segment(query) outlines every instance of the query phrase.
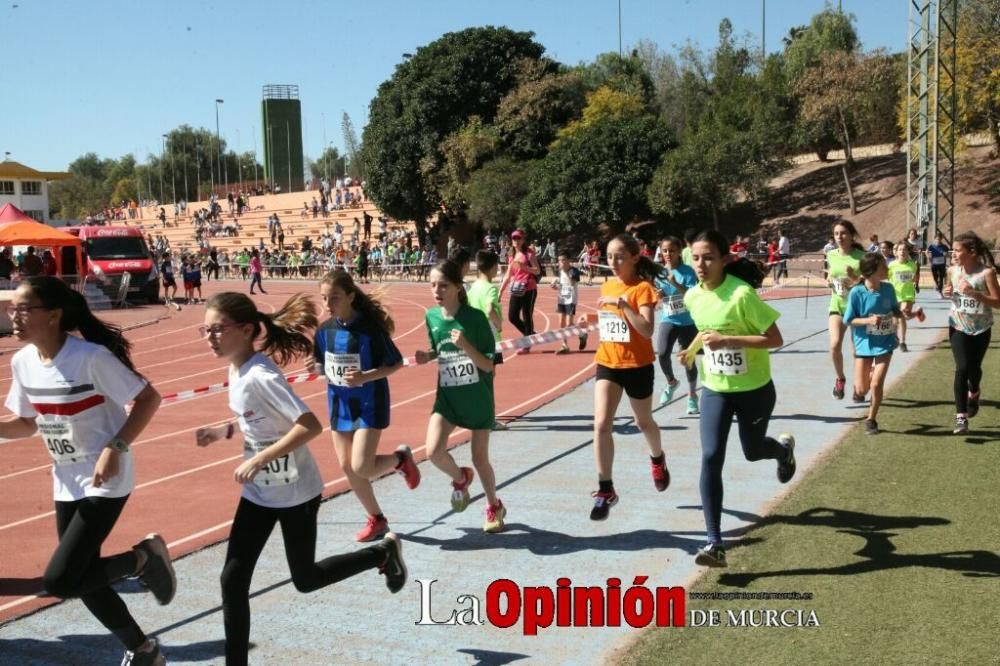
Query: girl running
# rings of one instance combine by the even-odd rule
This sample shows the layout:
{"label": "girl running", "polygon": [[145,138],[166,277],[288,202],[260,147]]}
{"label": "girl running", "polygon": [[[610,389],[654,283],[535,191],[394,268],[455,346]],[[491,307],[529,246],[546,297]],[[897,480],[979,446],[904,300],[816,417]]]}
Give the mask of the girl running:
{"label": "girl running", "polygon": [[951,249],[944,236],[944,234],[939,231],[936,236],[935,242],[929,245],[926,251],[926,255],[931,266],[931,270],[937,292],[942,295],[948,271],[948,260],[951,253]]}
{"label": "girl running", "polygon": [[[655,347],[660,367],[667,380],[667,385],[661,394],[659,404],[663,406],[671,401],[680,383],[674,376],[671,360],[671,354],[676,342],[683,349],[689,347],[698,331],[684,304],[684,296],[689,289],[697,285],[698,280],[694,270],[681,261],[683,246],[679,239],[671,236],[661,241],[661,255],[664,259],[666,270],[664,277],[657,279],[655,284],[660,292],[661,312],[655,335]],[[688,385],[687,414],[692,415],[700,413],[696,389],[698,371],[693,365],[685,368]]]}
{"label": "girl running", "polygon": [[472,462],[479,475],[487,501],[484,532],[493,533],[503,530],[507,510],[497,495],[494,471],[488,456],[489,434],[495,423],[495,411],[493,390],[495,339],[486,316],[480,311],[470,306],[463,284],[461,266],[452,260],[444,260],[435,265],[430,273],[430,285],[437,307],[431,308],[425,316],[431,351],[417,351],[415,355],[418,365],[437,359],[438,363],[437,394],[427,429],[426,449],[431,462],[452,479],[452,507],[455,512],[464,512],[470,501],[469,487],[475,475],[472,468],[458,466],[447,448],[448,438],[457,426],[471,431]]}
{"label": "girl running", "polygon": [[377,454],[382,431],[389,426],[391,402],[387,378],[403,366],[403,359],[391,338],[395,324],[380,302],[359,289],[349,274],[343,271],[334,271],[327,274],[320,283],[320,294],[325,310],[331,317],[318,327],[315,334],[314,361],[328,379],[329,415],[334,446],[343,471],[368,516],[366,525],[355,535],[358,542],[370,542],[389,532],[389,525],[375,497],[371,481],[394,469],[401,474],[411,490],[419,486],[420,474],[408,445],[400,445],[394,454]]}
{"label": "girl running", "polygon": [[854,371],[854,397],[863,399],[871,388],[872,397],[865,425],[865,435],[878,434],[877,415],[883,396],[884,384],[893,352],[897,345],[896,330],[896,321],[903,318],[894,285],[885,281],[891,267],[886,266],[884,256],[880,253],[866,253],[860,263],[860,270],[864,280],[850,291],[844,315],[844,323],[851,327],[855,358]]}
{"label": "girl running", "polygon": [[652,282],[663,277],[662,268],[641,255],[637,240],[627,233],[613,237],[607,247],[607,256],[614,275],[601,286],[598,317],[600,341],[595,358],[597,365],[594,399],[594,448],[599,487],[592,495],[595,499],[590,516],[591,520],[605,520],[618,500],[612,477],[614,453],[613,428],[614,417],[623,394],[628,395],[637,428],[643,433],[650,451],[651,471],[656,490],[663,493],[669,485],[670,477],[661,443],[659,427],[652,418],[652,398],[654,382],[654,354],[651,339],[654,327],[654,311],[658,296]]}
{"label": "girl running", "polygon": [[[142,631],[111,584],[127,576],[139,575],[160,604],[169,604],[175,595],[176,581],[165,542],[158,534],[151,534],[129,551],[102,558],[102,545],[114,527],[135,485],[134,464],[130,446],[152,419],[160,403],[160,394],[136,371],[130,359],[130,345],[119,329],[106,324],[92,314],[83,296],[55,277],[26,278],[14,293],[8,311],[13,324],[13,335],[26,345],[11,358],[12,383],[5,405],[15,416],[0,423],[0,438],[11,439],[30,437],[38,431],[53,461],[52,473],[58,545],[42,578],[47,593],[58,598],[80,598],[91,613],[126,646],[125,664],[165,664],[158,642]],[[126,414],[125,406],[132,401],[132,411]],[[83,338],[68,334],[77,329]]]}
{"label": "girl running", "polygon": [[[782,335],[776,323],[779,313],[761,300],[754,289],[761,280],[756,268],[745,262],[729,262],[726,239],[716,230],[700,232],[692,245],[692,255],[700,284],[687,291],[684,302],[694,321],[705,349],[702,372],[703,385],[700,424],[702,455],[700,490],[707,531],[707,544],[697,551],[695,563],[704,566],[727,567],[721,532],[721,520],[723,489],[722,472],[730,428],[735,415],[745,458],[750,461],[777,459],[778,482],[787,483],[795,474],[794,437],[782,433],[777,440],[767,436],[767,428],[776,400],[776,394],[770,371],[769,350],[783,345]],[[686,362],[690,352],[686,350],[678,355]]]}
{"label": "girl running", "polygon": [[968,433],[968,420],[979,412],[982,364],[990,342],[993,322],[993,308],[1000,307],[1000,295],[994,258],[986,245],[974,232],[965,232],[954,238],[954,265],[950,267],[942,295],[952,300],[949,318],[949,338],[956,366],[954,385],[956,412],[954,434]]}
{"label": "girl running", "polygon": [[[581,279],[581,272],[571,265],[571,257],[568,251],[559,251],[557,262],[557,279],[552,282],[552,289],[558,290],[557,303],[557,311],[560,316],[560,328],[565,328],[571,325],[576,314],[576,308],[578,300],[578,286]],[[586,347],[588,337],[586,333],[579,336],[579,351],[583,351]],[[565,354],[570,352],[568,343],[564,340],[557,354]]]}
{"label": "girl running", "polygon": [[[389,591],[398,592],[406,582],[406,569],[401,556],[401,541],[391,532],[379,543],[364,549],[315,561],[317,519],[323,483],[307,443],[323,431],[318,419],[290,388],[278,364],[312,352],[312,341],[306,332],[317,325],[315,306],[302,294],[295,295],[274,315],[261,313],[245,294],[224,291],[208,299],[202,332],[215,356],[229,361],[229,406],[238,418],[221,426],[200,428],[196,433],[197,444],[202,447],[223,438],[230,439],[238,426],[244,437],[243,462],[234,470],[234,481],[242,485],[241,497],[233,521],[221,578],[227,666],[247,664],[250,632],[249,588],[256,563],[276,524],[280,524],[293,585],[301,592],[311,592],[376,567],[385,575]],[[264,333],[260,352],[254,342]]]}
{"label": "girl running", "polygon": [[828,279],[832,292],[828,310],[828,326],[830,341],[830,353],[836,376],[832,396],[839,401],[844,398],[846,382],[842,348],[846,327],[843,320],[843,314],[846,307],[846,297],[850,289],[862,279],[859,272],[860,260],[865,251],[857,241],[858,235],[853,223],[843,220],[836,223],[833,228],[833,236],[837,247],[827,253]]}
{"label": "girl running", "polygon": [[[510,300],[508,308],[508,320],[525,336],[534,334],[533,312],[537,294],[537,284],[541,269],[534,251],[530,249],[524,232],[517,230],[512,233],[513,251],[508,269],[499,289],[501,295],[509,282],[510,286]],[[525,354],[530,352],[530,346],[518,349],[517,354]]]}
{"label": "girl running", "polygon": [[922,323],[926,317],[922,308],[914,308],[915,299],[919,290],[920,274],[920,268],[918,262],[910,255],[911,245],[903,240],[894,246],[895,259],[888,264],[888,278],[892,285],[903,316],[898,321],[898,329],[899,349],[903,352],[907,352],[908,348],[906,343],[907,321],[915,317]]}

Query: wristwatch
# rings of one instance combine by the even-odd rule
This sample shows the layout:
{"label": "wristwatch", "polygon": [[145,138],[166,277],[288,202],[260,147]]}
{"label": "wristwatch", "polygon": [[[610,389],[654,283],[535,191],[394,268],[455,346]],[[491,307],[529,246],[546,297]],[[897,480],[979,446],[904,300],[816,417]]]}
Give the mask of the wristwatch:
{"label": "wristwatch", "polygon": [[120,453],[125,453],[129,451],[129,446],[127,442],[119,437],[115,437],[110,440],[106,446],[106,448],[110,448]]}

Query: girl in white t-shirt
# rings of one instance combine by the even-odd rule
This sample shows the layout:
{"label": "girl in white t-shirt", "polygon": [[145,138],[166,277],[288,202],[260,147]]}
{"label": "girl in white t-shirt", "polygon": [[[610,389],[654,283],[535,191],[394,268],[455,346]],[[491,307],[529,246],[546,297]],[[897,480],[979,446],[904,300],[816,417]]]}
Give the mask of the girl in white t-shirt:
{"label": "girl in white t-shirt", "polygon": [[[175,594],[176,582],[166,545],[161,537],[153,533],[128,552],[102,557],[101,550],[134,487],[134,466],[129,446],[149,423],[160,403],[160,395],[135,369],[129,357],[130,345],[119,329],[105,324],[91,313],[83,296],[55,277],[31,277],[20,284],[8,308],[15,337],[26,345],[12,357],[12,384],[5,404],[15,417],[0,422],[0,438],[20,439],[39,433],[53,461],[52,476],[59,543],[45,571],[43,582],[48,594],[62,598],[79,597],[95,617],[125,645],[128,664],[164,664],[157,640],[146,636],[110,584],[127,576],[140,575],[160,604],[168,604]],[[134,401],[130,414],[123,407]],[[83,337],[68,335],[76,329]]]}
{"label": "girl in white t-shirt", "polygon": [[[406,580],[406,569],[401,556],[401,541],[390,531],[381,542],[364,549],[315,561],[317,518],[323,485],[318,468],[306,444],[322,432],[322,424],[290,387],[278,365],[312,353],[313,338],[308,333],[318,325],[315,304],[301,293],[292,297],[274,314],[261,313],[247,295],[223,291],[208,300],[202,332],[215,356],[229,360],[229,406],[238,418],[221,426],[201,428],[195,433],[198,446],[205,446],[222,438],[230,439],[238,427],[244,437],[244,461],[234,470],[234,480],[242,485],[241,498],[233,521],[221,580],[226,641],[226,664],[247,664],[250,632],[249,588],[256,562],[276,524],[280,523],[293,584],[300,592],[311,592],[373,568],[379,568],[391,593],[399,592]],[[263,336],[259,352],[254,343]]]}

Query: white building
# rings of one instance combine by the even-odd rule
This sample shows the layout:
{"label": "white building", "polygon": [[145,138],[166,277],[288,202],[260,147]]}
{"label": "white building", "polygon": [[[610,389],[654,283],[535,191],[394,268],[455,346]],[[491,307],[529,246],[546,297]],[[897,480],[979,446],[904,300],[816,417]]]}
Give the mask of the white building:
{"label": "white building", "polygon": [[11,203],[28,215],[41,222],[49,222],[49,182],[71,178],[71,174],[63,172],[41,172],[14,161],[7,160],[0,163],[0,208],[7,203]]}

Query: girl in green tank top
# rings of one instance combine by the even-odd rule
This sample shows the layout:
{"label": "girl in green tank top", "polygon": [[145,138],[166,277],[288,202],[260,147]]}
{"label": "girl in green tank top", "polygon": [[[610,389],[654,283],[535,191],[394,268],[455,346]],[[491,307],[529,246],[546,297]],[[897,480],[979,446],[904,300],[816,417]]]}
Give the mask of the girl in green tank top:
{"label": "girl in green tank top", "polygon": [[835,382],[832,394],[835,399],[841,400],[844,396],[846,382],[842,350],[846,327],[843,320],[847,294],[862,278],[860,271],[860,261],[865,252],[857,240],[857,230],[851,222],[843,220],[836,223],[833,228],[833,236],[837,247],[827,253],[828,280],[831,290],[831,298],[828,309],[828,324],[831,360],[835,371]]}

